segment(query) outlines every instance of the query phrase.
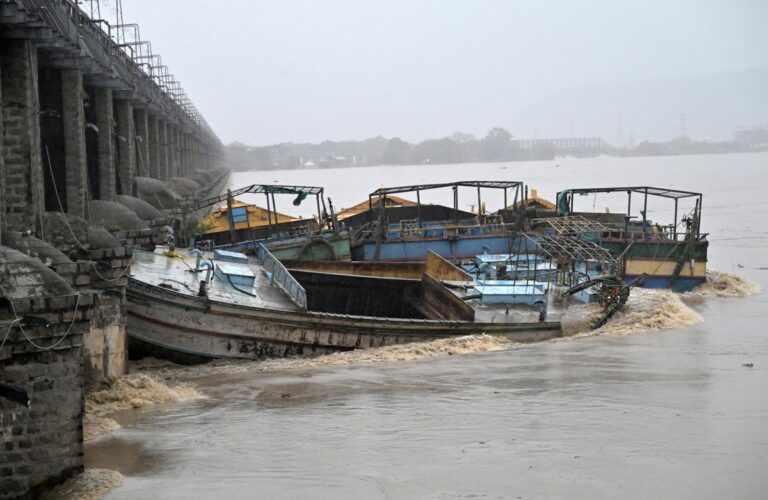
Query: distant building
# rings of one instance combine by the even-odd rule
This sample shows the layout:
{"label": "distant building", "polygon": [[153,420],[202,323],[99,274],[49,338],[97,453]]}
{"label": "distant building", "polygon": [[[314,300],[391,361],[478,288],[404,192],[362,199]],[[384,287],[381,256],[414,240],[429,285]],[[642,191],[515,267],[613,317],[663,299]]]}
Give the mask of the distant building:
{"label": "distant building", "polygon": [[740,144],[751,148],[768,145],[768,128],[764,127],[747,127],[734,130],[734,141]]}
{"label": "distant building", "polygon": [[512,141],[522,150],[532,150],[544,147],[549,147],[561,152],[585,153],[600,152],[610,148],[610,147],[601,137],[576,137],[574,138],[557,138],[535,139],[516,139]]}

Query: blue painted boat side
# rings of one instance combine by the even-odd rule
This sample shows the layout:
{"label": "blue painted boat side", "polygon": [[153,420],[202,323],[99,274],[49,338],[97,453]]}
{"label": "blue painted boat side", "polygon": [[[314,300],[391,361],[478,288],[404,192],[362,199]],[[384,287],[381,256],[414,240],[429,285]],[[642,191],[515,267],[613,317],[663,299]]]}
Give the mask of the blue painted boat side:
{"label": "blue painted boat side", "polygon": [[[424,260],[430,250],[445,258],[451,259],[464,258],[470,258],[485,253],[494,254],[526,252],[526,241],[530,252],[533,245],[529,240],[519,237],[515,238],[511,243],[509,237],[501,235],[497,236],[464,237],[457,239],[414,240],[391,240],[382,242],[378,260]],[[355,260],[375,260],[376,242],[366,242],[352,248],[352,255]]]}
{"label": "blue painted boat side", "polygon": [[[689,277],[679,277],[671,290],[679,293],[692,291],[696,287],[705,283],[707,278]],[[659,289],[669,289],[670,277],[647,277],[643,286],[644,288]],[[639,277],[639,276],[626,275],[626,281],[629,282]]]}

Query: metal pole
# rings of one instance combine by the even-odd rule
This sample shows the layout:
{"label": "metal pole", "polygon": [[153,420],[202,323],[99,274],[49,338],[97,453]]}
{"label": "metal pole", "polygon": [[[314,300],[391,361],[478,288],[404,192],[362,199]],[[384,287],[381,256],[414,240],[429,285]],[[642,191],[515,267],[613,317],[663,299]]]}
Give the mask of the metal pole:
{"label": "metal pole", "polygon": [[676,241],[677,229],[678,207],[678,201],[679,201],[676,197],[674,200],[674,208],[673,229],[673,241]]}
{"label": "metal pole", "polygon": [[481,189],[479,185],[477,187],[478,211],[477,209],[478,218],[478,222],[480,222],[480,218],[482,214],[481,206]]}
{"label": "metal pole", "polygon": [[267,212],[268,218],[269,234],[270,238],[273,234],[272,221],[271,213],[271,209],[269,193],[265,191],[265,194],[267,202]]}
{"label": "metal pole", "polygon": [[276,204],[274,194],[274,192],[271,193],[272,203],[272,209],[275,215],[274,218],[275,222],[275,226],[277,226],[278,228],[278,237],[280,233],[279,229],[279,224],[280,224],[278,213],[276,208]]}
{"label": "metal pole", "polygon": [[420,190],[418,189],[416,190],[417,202],[417,211],[418,223],[420,230],[423,226],[422,225],[422,214],[420,198]]}
{"label": "metal pole", "polygon": [[322,219],[322,215],[320,209],[320,193],[316,194],[317,214],[317,218],[320,230],[322,231],[323,227]]}
{"label": "metal pole", "polygon": [[628,200],[627,213],[625,219],[625,228],[624,235],[625,239],[628,238],[628,229],[629,219],[631,212],[631,199],[632,193],[631,191],[627,191],[628,195]]}
{"label": "metal pole", "polygon": [[324,197],[321,196],[321,201],[323,213],[327,214],[328,213],[326,207]]}
{"label": "metal pole", "polygon": [[372,197],[369,193],[369,203],[368,218],[368,222],[371,223],[373,214],[372,213]]}
{"label": "metal pole", "polygon": [[458,210],[458,186],[453,186],[454,196],[454,222],[457,227],[458,225],[458,217],[459,219]]}
{"label": "metal pole", "polygon": [[[227,189],[227,207],[229,218],[229,223],[230,243],[233,244],[235,243],[235,224],[233,210],[231,189]],[[247,206],[246,208],[246,219],[247,217]]]}
{"label": "metal pole", "polygon": [[700,237],[700,216],[702,208],[703,200],[703,195],[699,195],[699,202],[697,205],[696,218],[697,222],[696,226],[697,241]]}
{"label": "metal pole", "polygon": [[647,238],[646,234],[647,220],[647,208],[648,194],[648,190],[649,189],[645,188],[644,198],[643,221],[643,238],[645,239]]}

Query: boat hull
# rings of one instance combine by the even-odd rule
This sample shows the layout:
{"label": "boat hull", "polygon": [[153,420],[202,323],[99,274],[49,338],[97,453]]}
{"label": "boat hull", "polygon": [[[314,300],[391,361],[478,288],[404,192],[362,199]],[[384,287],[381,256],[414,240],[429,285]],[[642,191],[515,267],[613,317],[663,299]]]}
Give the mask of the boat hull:
{"label": "boat hull", "polygon": [[128,288],[128,334],[132,341],[154,349],[159,354],[174,354],[178,357],[196,360],[227,357],[233,358],[256,359],[294,355],[311,355],[362,348],[367,348],[483,333],[503,335],[517,342],[533,342],[563,336],[559,322],[505,323],[379,318],[319,313],[278,311],[209,300],[205,298],[184,294],[131,279]]}

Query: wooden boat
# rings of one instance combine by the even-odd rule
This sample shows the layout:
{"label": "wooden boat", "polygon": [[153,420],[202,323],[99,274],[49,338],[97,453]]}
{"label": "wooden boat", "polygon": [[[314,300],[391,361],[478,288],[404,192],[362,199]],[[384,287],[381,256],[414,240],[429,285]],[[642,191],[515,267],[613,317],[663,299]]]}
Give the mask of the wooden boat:
{"label": "wooden boat", "polygon": [[301,283],[261,244],[257,258],[220,251],[218,256],[199,253],[196,257],[186,252],[170,253],[164,249],[136,254],[128,287],[128,332],[132,356],[149,354],[187,363],[222,357],[255,359],[366,348],[482,333],[503,335],[520,342],[538,341],[561,336],[560,321],[539,321],[539,311],[532,308],[474,304],[462,296],[461,288],[445,286],[469,279],[463,271],[432,253],[418,279],[304,272]]}

